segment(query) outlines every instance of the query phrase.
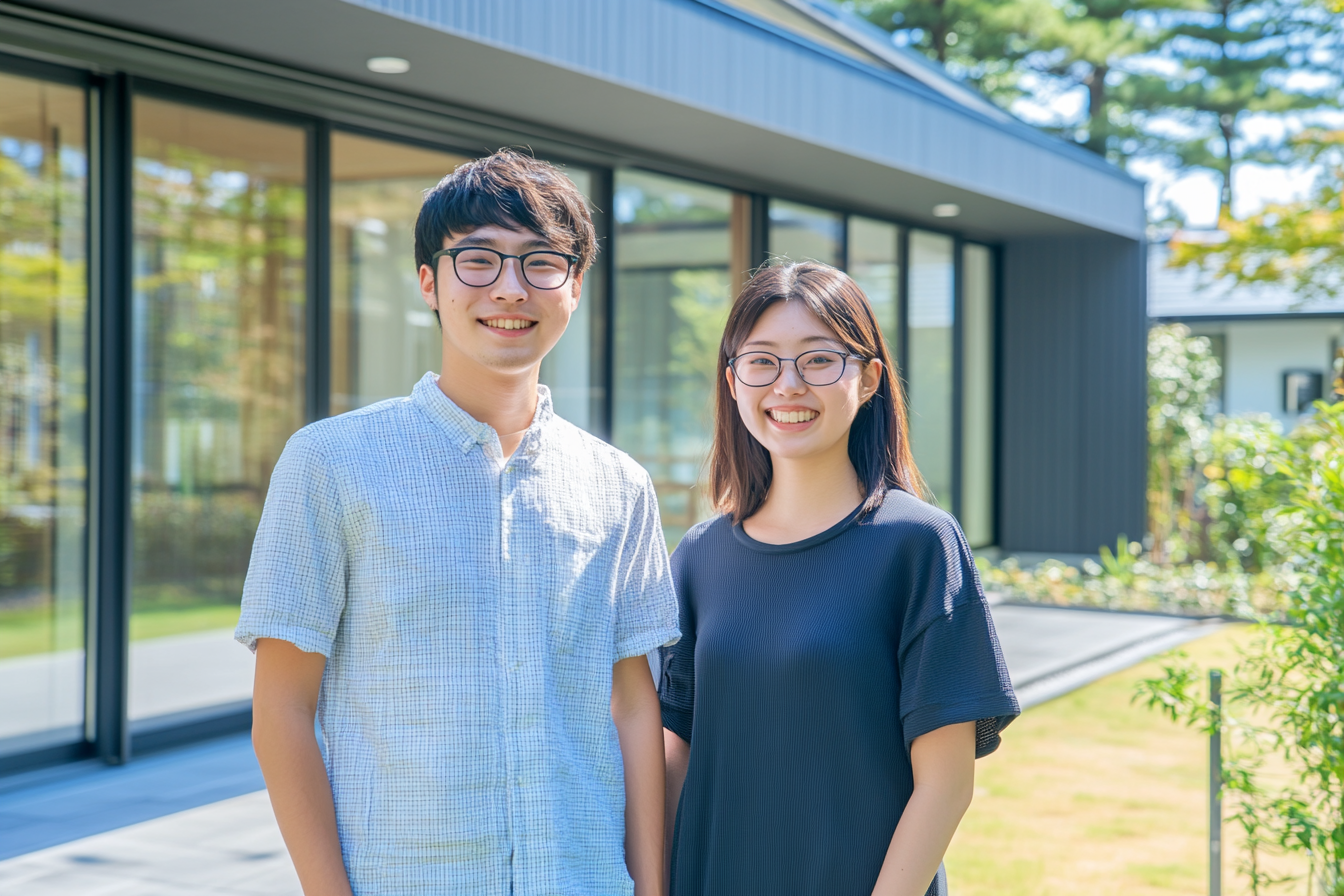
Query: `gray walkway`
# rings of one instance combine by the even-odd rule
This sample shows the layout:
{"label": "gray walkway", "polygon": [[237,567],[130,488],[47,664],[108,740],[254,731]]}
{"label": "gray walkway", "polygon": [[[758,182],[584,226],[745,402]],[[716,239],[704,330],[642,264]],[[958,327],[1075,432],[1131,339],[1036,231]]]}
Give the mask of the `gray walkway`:
{"label": "gray walkway", "polygon": [[[0,780],[0,893],[22,896],[252,896],[299,896],[300,892],[269,807],[247,736],[238,736],[138,760],[123,768],[111,769],[91,763]],[[1212,630],[1214,626],[1178,618],[997,604],[993,611],[1009,670],[1024,706],[1033,706]]]}

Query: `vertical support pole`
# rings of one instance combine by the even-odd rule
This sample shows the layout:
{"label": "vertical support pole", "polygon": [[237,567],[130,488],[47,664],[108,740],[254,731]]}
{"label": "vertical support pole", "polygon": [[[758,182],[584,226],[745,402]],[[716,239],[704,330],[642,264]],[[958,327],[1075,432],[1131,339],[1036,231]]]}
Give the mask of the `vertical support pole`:
{"label": "vertical support pole", "polygon": [[616,246],[618,225],[614,213],[615,171],[609,168],[593,170],[591,201],[595,211],[593,218],[599,252],[584,289],[592,287],[588,300],[593,302],[590,313],[590,356],[589,360],[590,404],[590,420],[594,432],[607,441],[614,444],[614,394],[616,326]]}
{"label": "vertical support pole", "polygon": [[330,124],[324,120],[313,123],[308,130],[307,165],[307,299],[306,357],[307,363],[306,422],[314,422],[330,415],[331,372],[330,351],[331,336],[330,241],[330,197],[331,193]]}
{"label": "vertical support pole", "polygon": [[1222,723],[1221,719],[1222,699],[1221,689],[1222,675],[1221,670],[1213,669],[1209,674],[1210,699],[1214,712],[1214,728],[1210,735],[1209,752],[1209,890],[1210,896],[1221,896],[1222,846]]}
{"label": "vertical support pole", "polygon": [[132,296],[132,95],[129,77],[121,73],[104,79],[96,92],[97,108],[95,158],[91,166],[94,237],[92,243],[94,270],[92,400],[92,588],[94,628],[91,633],[94,719],[92,730],[98,756],[112,766],[130,760],[128,705],[131,525],[131,366],[133,301]]}

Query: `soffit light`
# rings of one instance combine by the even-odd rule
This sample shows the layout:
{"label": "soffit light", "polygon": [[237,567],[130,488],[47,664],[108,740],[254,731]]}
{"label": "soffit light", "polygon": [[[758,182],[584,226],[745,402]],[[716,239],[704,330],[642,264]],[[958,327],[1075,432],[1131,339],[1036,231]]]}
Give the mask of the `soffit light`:
{"label": "soffit light", "polygon": [[934,217],[943,218],[949,218],[958,216],[961,211],[960,206],[955,203],[941,203],[933,206],[932,213]]}
{"label": "soffit light", "polygon": [[401,74],[407,72],[410,67],[409,61],[403,58],[391,56],[378,56],[369,58],[366,63],[367,68],[372,72],[380,74]]}

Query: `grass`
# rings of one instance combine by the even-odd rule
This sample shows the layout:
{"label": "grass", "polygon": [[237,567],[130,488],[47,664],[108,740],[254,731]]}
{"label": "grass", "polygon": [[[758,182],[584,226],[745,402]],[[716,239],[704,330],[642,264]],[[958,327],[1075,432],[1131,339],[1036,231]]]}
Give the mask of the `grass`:
{"label": "grass", "polygon": [[[1004,732],[1000,750],[977,763],[976,797],[945,858],[951,890],[961,896],[1169,896],[1204,896],[1207,892],[1207,738],[1131,701],[1137,680],[1159,673],[1160,657],[1029,710]],[[1236,660],[1235,646],[1250,639],[1249,628],[1236,625],[1185,646],[1185,650],[1198,664],[1231,670]],[[1236,896],[1248,893],[1246,882],[1235,873],[1241,847],[1230,824],[1224,826],[1223,894]],[[1283,858],[1273,864],[1286,873],[1304,874],[1305,863]],[[1274,889],[1275,894],[1306,893],[1305,879]]]}
{"label": "grass", "polygon": [[[78,619],[62,620],[58,629],[54,626],[51,611],[45,607],[0,612],[0,659],[78,648],[83,646],[82,621]],[[213,629],[232,628],[237,624],[240,610],[238,604],[211,604],[135,609],[130,619],[130,639],[134,641]]]}

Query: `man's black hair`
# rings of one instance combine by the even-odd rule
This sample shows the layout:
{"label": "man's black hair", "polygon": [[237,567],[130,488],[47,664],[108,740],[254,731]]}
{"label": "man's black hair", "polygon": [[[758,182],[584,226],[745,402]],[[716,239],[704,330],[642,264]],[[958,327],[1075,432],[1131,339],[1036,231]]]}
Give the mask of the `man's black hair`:
{"label": "man's black hair", "polygon": [[556,166],[511,149],[502,149],[485,157],[463,164],[427,192],[415,226],[414,252],[417,267],[431,264],[432,255],[444,247],[445,237],[465,234],[487,225],[534,231],[557,250],[579,256],[576,272],[586,271],[596,256],[595,232],[584,196]]}

